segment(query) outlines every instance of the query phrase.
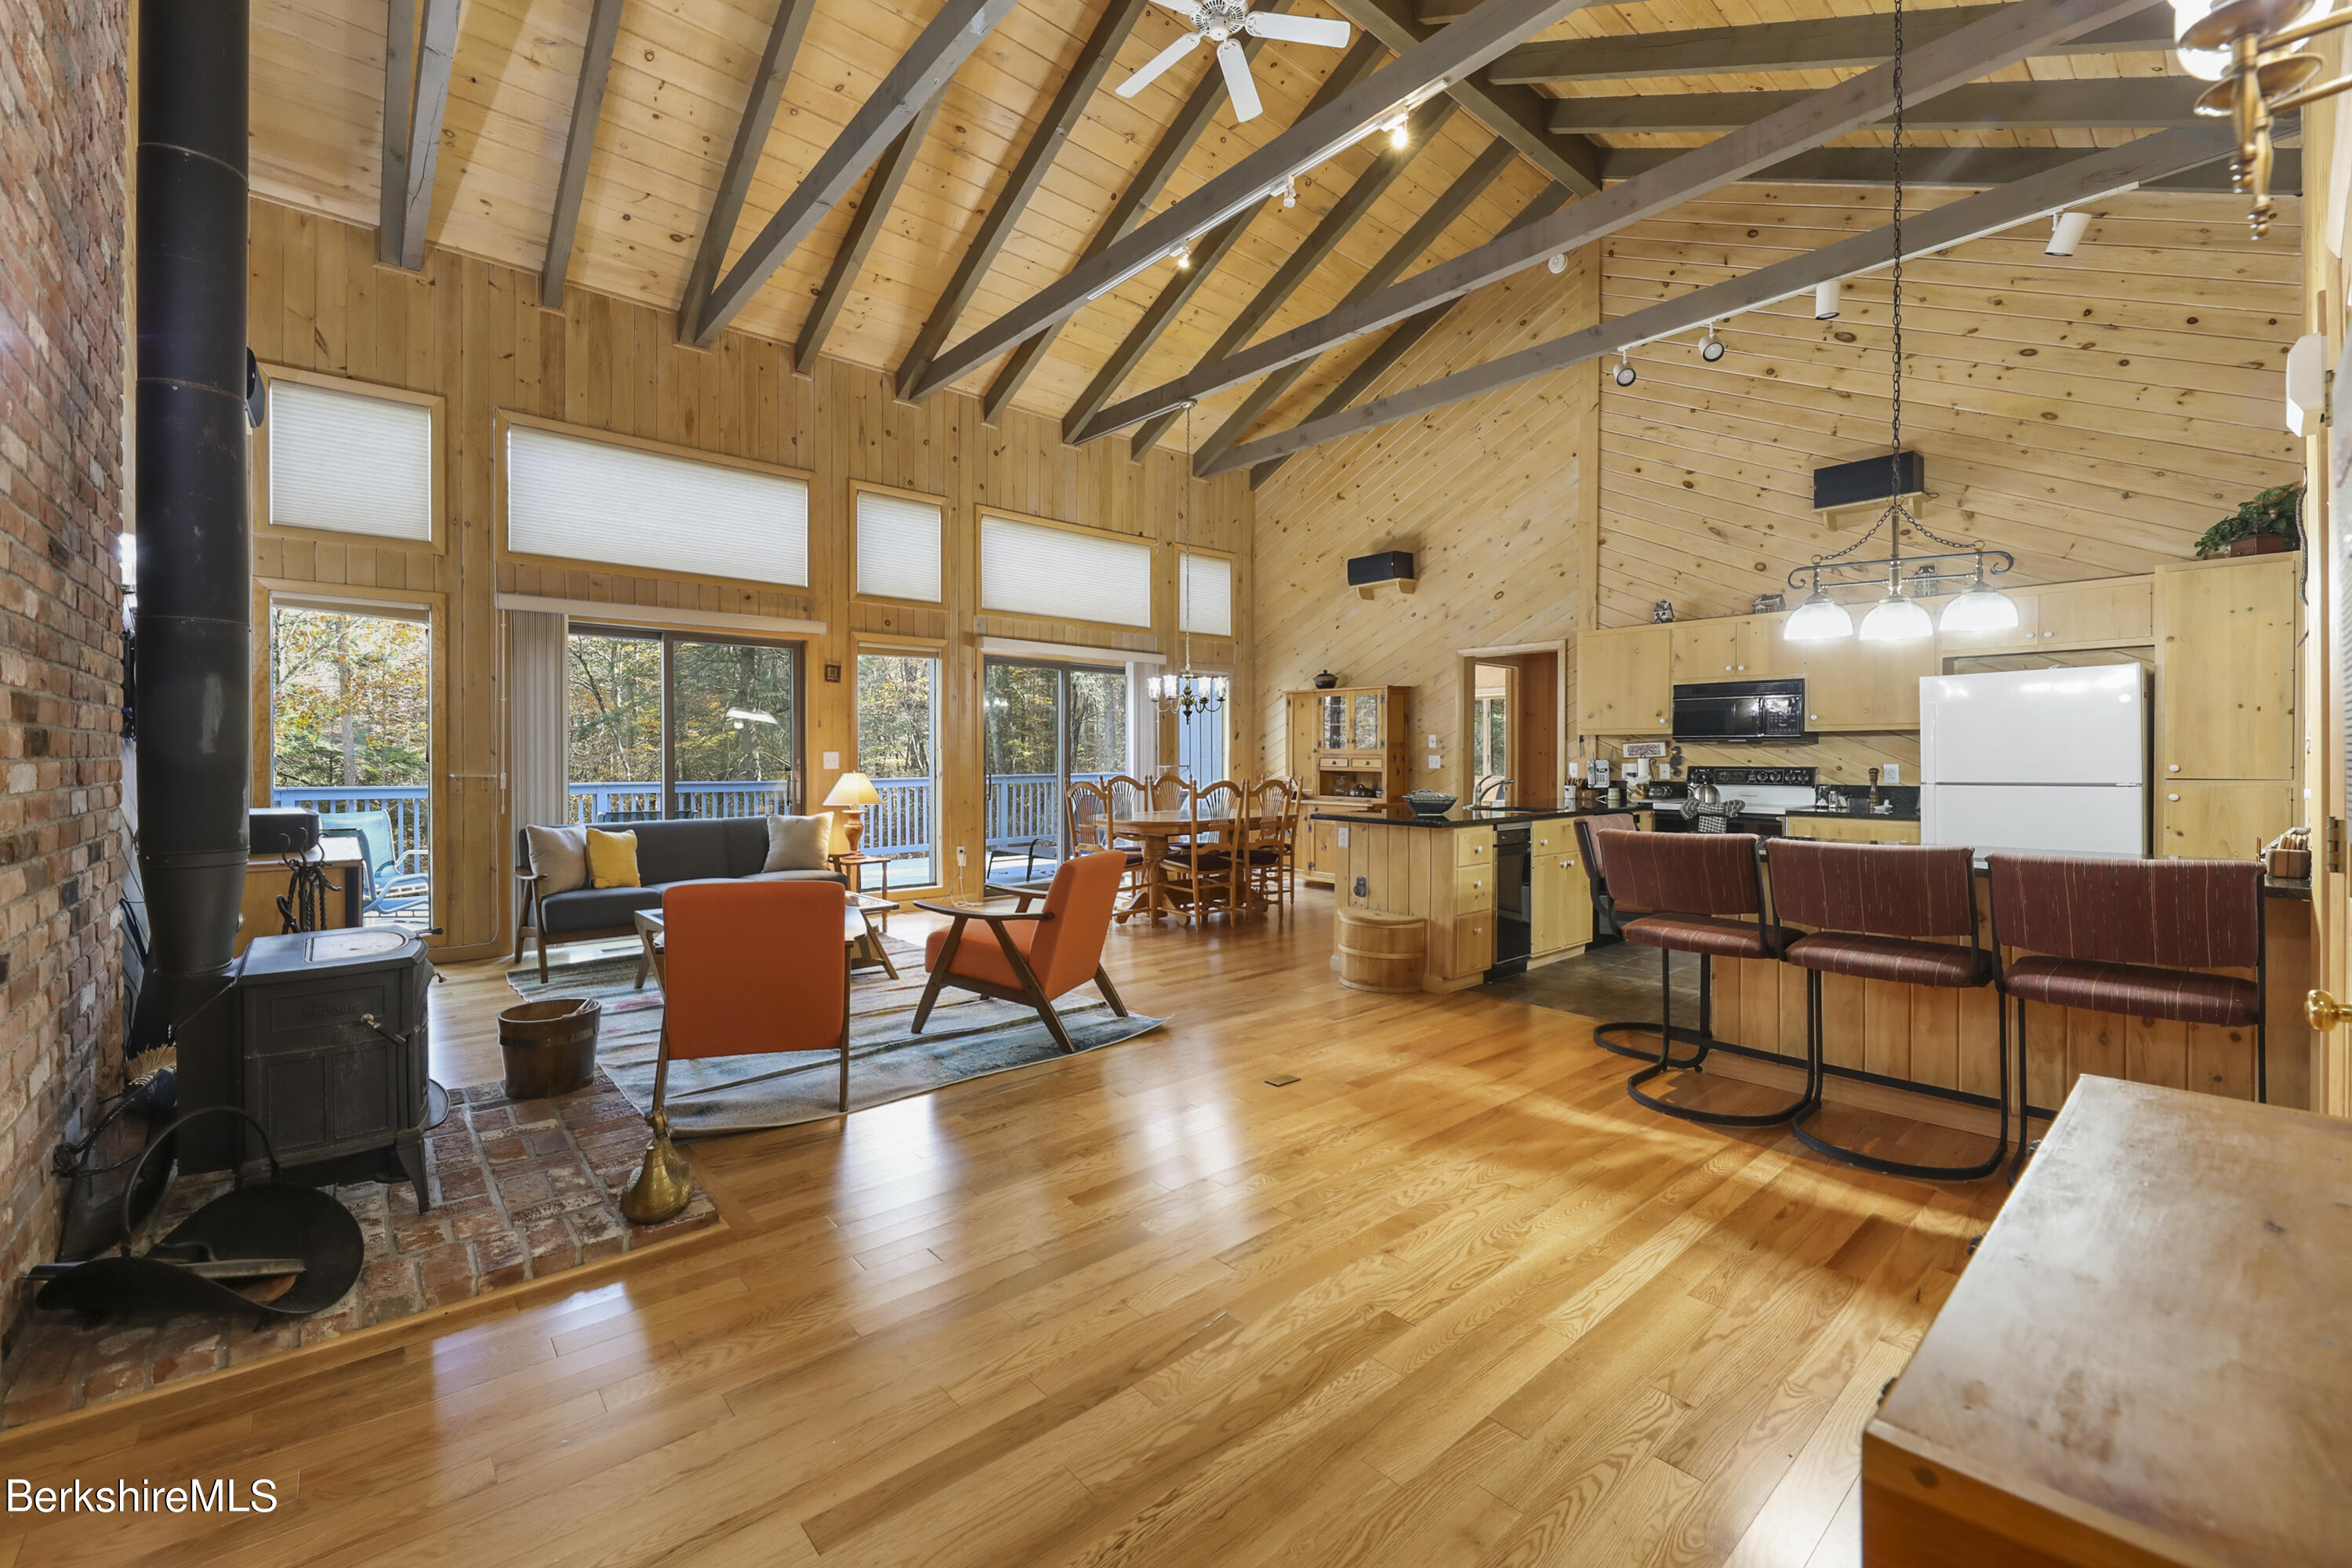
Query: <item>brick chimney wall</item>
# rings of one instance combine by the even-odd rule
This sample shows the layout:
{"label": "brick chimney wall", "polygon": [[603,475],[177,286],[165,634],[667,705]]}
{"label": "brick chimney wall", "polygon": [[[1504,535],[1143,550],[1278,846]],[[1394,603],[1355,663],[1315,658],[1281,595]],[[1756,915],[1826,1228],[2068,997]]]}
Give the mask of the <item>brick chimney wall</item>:
{"label": "brick chimney wall", "polygon": [[121,1017],[117,900],[122,880],[119,541],[125,517],[127,44],[123,7],[79,0],[9,0],[8,47],[0,52],[0,766],[6,777],[0,803],[0,1288],[7,1292],[0,1324],[14,1329],[26,1305],[21,1269],[49,1256],[58,1237],[60,1184],[47,1172],[52,1148],[88,1124],[101,1074],[118,1068]]}

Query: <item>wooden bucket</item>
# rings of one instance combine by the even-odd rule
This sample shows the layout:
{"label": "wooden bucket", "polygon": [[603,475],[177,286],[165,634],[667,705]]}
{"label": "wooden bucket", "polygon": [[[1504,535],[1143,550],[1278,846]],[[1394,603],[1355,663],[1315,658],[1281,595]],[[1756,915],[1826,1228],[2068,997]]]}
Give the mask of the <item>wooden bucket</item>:
{"label": "wooden bucket", "polygon": [[595,1078],[595,1050],[601,1017],[601,1004],[589,998],[559,998],[522,1004],[501,1012],[498,1019],[506,1095],[517,1101],[552,1098],[587,1088]]}
{"label": "wooden bucket", "polygon": [[1336,944],[1340,984],[1352,989],[1381,993],[1419,992],[1425,963],[1426,927],[1423,918],[1344,908],[1339,911]]}

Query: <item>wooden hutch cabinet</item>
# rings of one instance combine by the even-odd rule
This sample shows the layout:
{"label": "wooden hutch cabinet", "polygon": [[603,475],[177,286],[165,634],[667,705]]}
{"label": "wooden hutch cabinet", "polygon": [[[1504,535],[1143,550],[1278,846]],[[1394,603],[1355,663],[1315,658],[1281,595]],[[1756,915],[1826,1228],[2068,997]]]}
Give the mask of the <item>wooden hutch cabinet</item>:
{"label": "wooden hutch cabinet", "polygon": [[[1409,786],[1410,688],[1399,685],[1294,690],[1286,693],[1287,769],[1305,786],[1314,812],[1369,811],[1399,799]],[[1336,824],[1307,823],[1302,848],[1301,877],[1313,885],[1330,886],[1337,855]]]}

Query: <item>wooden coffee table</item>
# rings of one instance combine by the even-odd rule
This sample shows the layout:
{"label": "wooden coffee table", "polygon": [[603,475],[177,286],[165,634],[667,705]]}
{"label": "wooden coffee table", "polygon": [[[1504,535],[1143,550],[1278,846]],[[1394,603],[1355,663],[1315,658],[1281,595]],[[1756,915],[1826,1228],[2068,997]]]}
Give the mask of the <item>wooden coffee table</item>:
{"label": "wooden coffee table", "polygon": [[[897,908],[891,900],[858,893],[848,893],[844,905],[843,938],[851,969],[880,967],[892,980],[900,977],[873,921],[876,915]],[[666,932],[663,912],[659,909],[636,911],[632,919],[642,947],[635,989],[642,989],[649,973],[657,984],[663,984]]]}

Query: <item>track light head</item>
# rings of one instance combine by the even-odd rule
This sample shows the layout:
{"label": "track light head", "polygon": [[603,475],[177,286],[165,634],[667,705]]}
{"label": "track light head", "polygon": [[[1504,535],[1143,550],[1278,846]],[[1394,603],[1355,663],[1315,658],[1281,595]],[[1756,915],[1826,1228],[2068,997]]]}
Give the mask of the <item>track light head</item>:
{"label": "track light head", "polygon": [[1830,279],[1817,285],[1814,293],[1814,318],[1818,321],[1829,321],[1837,319],[1840,313],[1842,290],[1842,280]]}
{"label": "track light head", "polygon": [[1286,176],[1280,188],[1281,205],[1286,209],[1295,208],[1297,198],[1294,176]]}
{"label": "track light head", "polygon": [[1711,323],[1699,346],[1700,355],[1706,363],[1714,363],[1722,360],[1727,351],[1727,346],[1717,336]]}
{"label": "track light head", "polygon": [[2052,237],[2045,250],[2046,255],[2056,258],[2070,258],[2074,255],[2086,232],[2092,215],[2082,211],[2063,211],[2055,216]]}
{"label": "track light head", "polygon": [[1638,374],[1630,361],[1630,351],[1622,351],[1619,364],[1613,374],[1613,379],[1620,387],[1629,387],[1634,384]]}
{"label": "track light head", "polygon": [[1192,264],[1192,243],[1188,240],[1179,244],[1171,254],[1178,269],[1189,269]]}

